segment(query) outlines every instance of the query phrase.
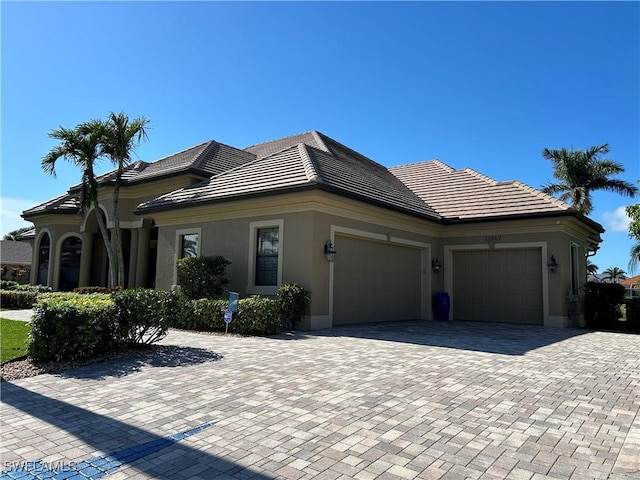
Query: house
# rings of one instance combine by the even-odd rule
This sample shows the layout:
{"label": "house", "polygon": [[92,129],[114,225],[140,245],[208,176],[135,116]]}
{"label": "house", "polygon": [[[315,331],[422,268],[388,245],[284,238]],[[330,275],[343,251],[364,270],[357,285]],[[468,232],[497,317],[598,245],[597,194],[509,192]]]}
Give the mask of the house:
{"label": "house", "polygon": [[32,246],[27,242],[20,241],[0,240],[0,264],[1,280],[15,281],[21,283],[29,283],[30,277],[30,269],[32,261]]}
{"label": "house", "polygon": [[[239,149],[212,140],[151,163],[139,161],[126,167],[119,202],[127,285],[171,289],[177,286],[176,261],[186,255],[224,255],[231,263],[228,269],[229,289],[245,295],[274,295],[282,283],[297,282],[312,292],[312,305],[302,328],[312,329],[359,322],[433,318],[432,297],[437,292],[447,292],[451,302],[451,319],[537,324],[562,327],[573,325],[581,287],[586,279],[586,256],[596,251],[604,228],[564,203],[520,182],[498,182],[471,169],[457,170],[435,160],[387,168],[319,132],[312,131]],[[108,272],[104,244],[97,226],[95,211],[78,215],[78,185],[66,193],[22,213],[36,228],[32,282],[67,290],[78,285],[106,285]],[[113,228],[112,212],[113,172],[101,176],[99,199],[109,228]],[[325,251],[336,251],[333,261]]]}
{"label": "house", "polygon": [[618,282],[625,287],[625,298],[636,298],[639,296],[640,282],[640,275],[635,277],[626,278]]}

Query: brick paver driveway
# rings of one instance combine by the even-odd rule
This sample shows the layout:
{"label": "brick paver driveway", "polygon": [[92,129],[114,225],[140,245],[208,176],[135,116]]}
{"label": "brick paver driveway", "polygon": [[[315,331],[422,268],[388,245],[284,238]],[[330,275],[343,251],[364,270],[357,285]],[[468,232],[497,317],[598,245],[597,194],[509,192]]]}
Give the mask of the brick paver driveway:
{"label": "brick paver driveway", "polygon": [[53,471],[60,478],[205,478],[460,478],[640,478],[640,336],[493,324],[419,322],[346,327],[305,334],[267,338],[224,337],[172,331],[163,344],[176,346],[155,357],[114,361],[73,370],[59,376],[46,375],[2,384],[2,452],[4,479],[27,472],[23,478],[44,478]]}

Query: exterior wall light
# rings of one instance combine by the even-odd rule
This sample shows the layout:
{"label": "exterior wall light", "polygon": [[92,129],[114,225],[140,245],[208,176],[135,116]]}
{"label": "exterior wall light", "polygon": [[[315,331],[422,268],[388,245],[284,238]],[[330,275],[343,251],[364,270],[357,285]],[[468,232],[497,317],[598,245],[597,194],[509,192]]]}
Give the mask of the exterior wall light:
{"label": "exterior wall light", "polygon": [[557,269],[558,265],[558,264],[554,256],[552,254],[547,264],[548,268],[551,273],[555,273]]}
{"label": "exterior wall light", "polygon": [[329,263],[333,263],[335,259],[336,252],[331,241],[327,241],[324,246],[324,251],[326,258]]}
{"label": "exterior wall light", "polygon": [[432,268],[436,274],[437,273],[441,270],[442,267],[437,258],[433,258],[435,259],[432,259]]}

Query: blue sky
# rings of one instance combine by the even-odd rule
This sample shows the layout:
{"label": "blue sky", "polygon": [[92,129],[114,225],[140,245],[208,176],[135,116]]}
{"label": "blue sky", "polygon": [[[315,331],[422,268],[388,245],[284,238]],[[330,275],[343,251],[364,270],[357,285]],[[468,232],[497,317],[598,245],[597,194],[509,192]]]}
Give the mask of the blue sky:
{"label": "blue sky", "polygon": [[[238,147],[316,129],[387,166],[437,158],[455,168],[473,168],[498,180],[520,180],[537,188],[552,179],[551,165],[541,157],[542,148],[583,147],[610,143],[610,157],[626,166],[625,181],[640,180],[640,3],[636,2],[476,2],[273,3],[171,2],[1,2],[1,7],[2,234],[26,224],[18,217],[21,210],[61,194],[81,177],[73,166],[60,164],[56,180],[40,170],[40,158],[56,144],[46,136],[50,130],[121,111],[150,118],[149,141],[137,148],[137,157],[148,162],[210,139]],[[601,270],[614,265],[626,269],[630,245],[621,209],[633,200],[608,193],[597,193],[592,218],[607,228],[602,248],[594,260]]]}

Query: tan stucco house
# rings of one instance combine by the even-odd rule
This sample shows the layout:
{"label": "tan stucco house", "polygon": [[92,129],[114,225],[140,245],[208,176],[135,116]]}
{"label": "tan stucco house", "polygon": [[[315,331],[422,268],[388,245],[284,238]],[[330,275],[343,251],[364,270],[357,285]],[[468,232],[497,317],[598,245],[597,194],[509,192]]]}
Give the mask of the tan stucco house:
{"label": "tan stucco house", "polygon": [[[436,160],[387,168],[315,130],[241,149],[210,141],[151,163],[139,161],[128,166],[120,194],[120,214],[124,243],[127,285],[171,289],[176,287],[176,262],[182,255],[224,255],[231,263],[228,269],[229,289],[245,295],[274,295],[281,284],[297,282],[312,292],[311,310],[302,327],[308,329],[360,322],[433,318],[432,302],[437,291],[449,294],[452,319],[535,324],[563,327],[578,323],[580,291],[586,279],[586,256],[597,250],[603,228],[566,204],[520,182],[498,182],[470,169],[455,170]],[[78,216],[78,185],[61,196],[23,212],[23,217],[36,225],[31,281],[66,290],[77,285],[106,285],[108,263],[94,211]],[[111,211],[113,173],[100,177],[100,199],[109,227],[113,227]],[[328,261],[327,249],[336,251],[333,261]]]}

